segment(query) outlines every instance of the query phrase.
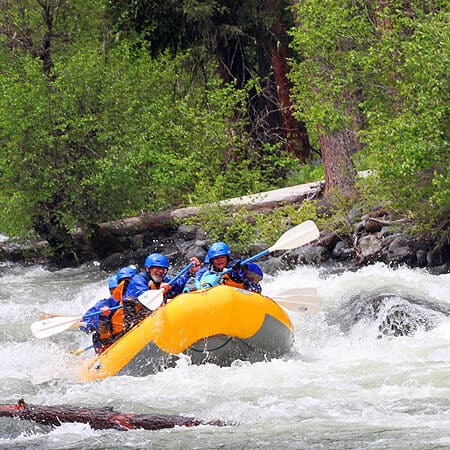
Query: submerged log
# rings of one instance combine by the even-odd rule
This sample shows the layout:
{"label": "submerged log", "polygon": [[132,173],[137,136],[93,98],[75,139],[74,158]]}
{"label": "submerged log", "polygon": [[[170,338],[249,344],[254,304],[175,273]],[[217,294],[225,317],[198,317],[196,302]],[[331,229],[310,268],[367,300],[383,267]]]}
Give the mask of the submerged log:
{"label": "submerged log", "polygon": [[23,420],[30,420],[45,425],[58,426],[65,422],[70,422],[87,423],[94,429],[106,429],[127,430],[138,429],[157,430],[165,428],[172,428],[176,426],[183,426],[188,427],[197,426],[202,424],[220,426],[225,425],[220,421],[215,421],[205,422],[189,417],[173,415],[143,414],[123,413],[115,411],[111,407],[98,408],[82,407],[63,405],[43,406],[45,405],[29,405],[21,398],[17,404],[6,404],[0,405],[0,417],[16,417]]}

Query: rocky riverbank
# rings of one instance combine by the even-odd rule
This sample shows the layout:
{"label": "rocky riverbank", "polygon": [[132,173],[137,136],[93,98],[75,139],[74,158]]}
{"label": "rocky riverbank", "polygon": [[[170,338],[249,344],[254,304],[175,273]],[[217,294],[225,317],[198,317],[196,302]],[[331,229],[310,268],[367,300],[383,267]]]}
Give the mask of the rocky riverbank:
{"label": "rocky riverbank", "polygon": [[[412,267],[426,268],[433,274],[450,273],[450,246],[448,242],[433,242],[419,236],[410,236],[402,230],[404,224],[401,219],[393,220],[385,210],[377,210],[364,216],[356,223],[352,234],[342,235],[323,231],[317,241],[294,250],[273,253],[259,262],[267,273],[272,273],[282,269],[291,269],[300,264],[344,263],[346,267],[359,267],[377,262],[383,262],[392,266],[405,265]],[[203,258],[211,241],[199,225],[179,226],[176,231],[155,239],[150,236],[142,235],[132,241],[142,242],[142,246],[123,253],[114,253],[103,259],[101,265],[107,271],[127,263],[135,263],[140,264],[149,252],[162,251],[180,266],[192,256]],[[266,248],[253,243],[246,255],[235,255],[244,258],[257,253]]]}
{"label": "rocky riverbank", "polygon": [[[450,244],[448,238],[438,236],[435,240],[410,234],[408,220],[394,217],[386,210],[379,208],[365,215],[352,219],[352,230],[346,234],[323,231],[317,241],[294,250],[283,252],[277,252],[259,261],[266,273],[273,273],[281,269],[290,269],[299,264],[308,264],[343,263],[348,268],[356,268],[377,262],[382,262],[393,266],[403,265],[425,268],[434,274],[450,273]],[[132,263],[140,266],[146,255],[156,251],[164,252],[168,256],[175,267],[182,267],[190,257],[195,256],[202,260],[212,240],[199,225],[176,226],[176,219],[191,217],[198,213],[199,208],[191,207],[158,214],[149,214],[138,217],[100,225],[95,239],[86,239],[82,232],[76,234],[79,248],[77,255],[81,264],[99,261],[101,269],[110,272],[121,266]],[[227,205],[247,205],[252,209],[270,209],[285,205],[298,205],[305,199],[319,196],[323,187],[320,182],[307,184],[229,200],[223,203]],[[46,256],[47,245],[45,241],[23,244],[14,243],[4,239],[0,244],[0,261],[27,263],[52,264]],[[256,244],[252,244],[245,255],[233,255],[244,258],[257,253],[266,248]]]}

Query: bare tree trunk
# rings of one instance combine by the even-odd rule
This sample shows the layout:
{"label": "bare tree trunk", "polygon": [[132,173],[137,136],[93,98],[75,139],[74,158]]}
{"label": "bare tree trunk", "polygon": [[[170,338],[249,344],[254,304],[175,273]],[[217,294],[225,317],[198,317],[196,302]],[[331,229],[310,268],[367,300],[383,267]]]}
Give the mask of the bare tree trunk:
{"label": "bare tree trunk", "polygon": [[87,423],[94,429],[109,429],[124,430],[139,429],[156,430],[178,426],[190,427],[205,424],[219,426],[225,425],[220,421],[205,422],[189,417],[170,415],[146,414],[128,414],[117,412],[108,407],[102,408],[93,408],[59,405],[48,406],[38,405],[29,405],[21,398],[17,404],[0,405],[0,417],[16,417],[20,419],[33,421],[44,425],[59,426],[65,422],[70,422]]}
{"label": "bare tree trunk", "polygon": [[288,58],[288,47],[286,31],[283,27],[280,17],[277,17],[276,24],[272,30],[277,38],[276,44],[272,46],[271,52],[272,62],[277,88],[277,93],[284,134],[286,139],[286,150],[298,158],[304,164],[310,156],[310,145],[305,123],[297,120],[292,113],[292,104],[290,92],[291,88],[291,84],[286,75],[290,69],[287,62]]}
{"label": "bare tree trunk", "polygon": [[[7,14],[3,23],[0,23],[0,34],[7,37],[9,44],[12,48],[20,48],[26,53],[30,53],[33,57],[38,58],[43,62],[43,72],[49,81],[52,81],[52,70],[54,65],[51,54],[51,50],[52,40],[56,38],[53,31],[55,11],[60,7],[63,0],[55,1],[41,0],[37,2],[41,9],[42,24],[43,26],[41,37],[33,38],[32,32],[34,31],[29,26],[29,17],[30,11],[19,3],[17,20],[14,19],[12,14]],[[8,8],[7,4],[4,8]]]}
{"label": "bare tree trunk", "polygon": [[321,133],[319,135],[322,153],[323,163],[325,171],[325,196],[334,190],[338,190],[347,195],[351,195],[356,177],[356,173],[351,156],[355,149],[359,144],[351,131],[347,130],[344,130],[328,135]]}

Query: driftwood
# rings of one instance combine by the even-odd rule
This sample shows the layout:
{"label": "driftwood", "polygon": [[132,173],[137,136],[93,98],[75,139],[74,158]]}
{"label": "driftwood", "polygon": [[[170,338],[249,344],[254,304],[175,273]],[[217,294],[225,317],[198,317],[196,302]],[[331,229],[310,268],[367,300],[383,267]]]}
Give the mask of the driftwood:
{"label": "driftwood", "polygon": [[58,426],[65,422],[70,422],[87,423],[94,429],[107,429],[126,430],[139,429],[156,430],[178,426],[192,427],[204,424],[218,426],[225,425],[220,421],[205,422],[189,417],[170,415],[120,413],[108,407],[100,408],[93,408],[62,405],[45,406],[41,405],[29,405],[21,398],[17,404],[8,404],[0,405],[0,417],[16,417],[20,419],[34,421],[41,424],[54,426]]}
{"label": "driftwood", "polygon": [[[99,226],[99,230],[117,237],[130,236],[150,231],[158,231],[176,228],[176,220],[197,216],[204,207],[192,207],[180,208],[175,210],[156,213],[149,213],[134,217],[101,224]],[[324,186],[322,182],[314,182],[270,191],[241,197],[218,202],[215,206],[244,207],[248,210],[258,211],[268,210],[285,205],[300,204],[303,200],[317,197],[321,192]]]}

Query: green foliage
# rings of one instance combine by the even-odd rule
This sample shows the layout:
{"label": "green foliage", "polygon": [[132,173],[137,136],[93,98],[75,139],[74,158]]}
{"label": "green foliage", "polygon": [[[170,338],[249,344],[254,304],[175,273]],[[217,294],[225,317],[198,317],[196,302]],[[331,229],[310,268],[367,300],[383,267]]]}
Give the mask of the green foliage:
{"label": "green foliage", "polygon": [[290,76],[295,85],[294,90],[297,108],[296,115],[307,124],[311,140],[317,142],[317,126],[319,125],[331,133],[351,126],[351,122],[356,114],[353,95],[360,87],[361,59],[370,44],[371,34],[371,24],[365,20],[360,2],[350,2],[346,0],[306,0],[296,4],[294,12],[298,19],[299,25],[292,30],[292,45],[301,57],[293,62]]}
{"label": "green foliage", "polygon": [[[170,2],[164,5],[151,1],[121,9],[117,3],[98,0],[63,2],[55,13],[51,37],[51,77],[44,73],[40,52],[47,29],[39,2],[28,1],[3,3],[0,9],[0,30],[28,29],[30,40],[28,49],[3,30],[0,36],[0,202],[0,230],[12,235],[24,235],[39,222],[56,222],[67,229],[187,204],[201,204],[324,178],[322,166],[304,166],[272,144],[257,148],[249,137],[246,111],[250,91],[259,85],[255,77],[241,90],[223,83],[211,58],[227,48],[225,37],[249,45],[257,35],[260,48],[267,50],[268,31],[275,20],[258,2]],[[292,31],[293,46],[299,57],[291,61],[297,117],[307,122],[310,141],[318,144],[318,126],[329,132],[349,129],[358,134],[366,148],[356,158],[363,168],[375,169],[377,175],[358,200],[366,206],[381,203],[426,225],[448,213],[450,190],[448,139],[449,98],[448,93],[449,44],[448,13],[444,1],[392,2],[381,11],[376,2],[337,0],[306,0],[295,4],[296,26]],[[321,220],[313,203],[305,203],[299,210],[286,208],[265,215],[216,209],[205,213],[204,225],[214,238],[230,241],[237,247],[256,239],[269,246],[286,227],[310,218]],[[351,203],[335,195],[332,227],[345,230]],[[104,12],[107,6],[128,33],[109,35],[110,24]],[[191,36],[197,46],[175,57],[163,51],[188,47]],[[247,53],[249,67],[263,67],[255,51]],[[134,8],[146,6],[156,14],[139,17],[132,14]],[[196,60],[202,72],[189,70],[187,62]],[[135,27],[137,32],[146,28],[141,42],[130,29]],[[161,41],[146,39],[155,29]],[[195,22],[195,30],[188,28],[189,19]],[[220,30],[214,23],[222,18]],[[168,32],[176,28],[177,36]]]}
{"label": "green foliage", "polygon": [[[449,165],[450,161],[447,141],[449,108],[448,80],[449,58],[448,15],[438,11],[436,14],[422,14],[420,20],[402,17],[391,17],[395,31],[379,43],[367,57],[367,65],[377,83],[384,88],[386,96],[376,92],[366,103],[368,124],[364,137],[367,147],[366,152],[379,177],[379,184],[374,193],[388,198],[394,207],[401,209],[425,222],[429,222],[448,211],[450,195]],[[384,63],[383,71],[377,66],[375,53]],[[398,57],[393,56],[392,49],[396,49]],[[405,28],[410,32],[405,35]]]}
{"label": "green foliage", "polygon": [[324,169],[322,165],[300,165],[298,160],[296,160],[295,163],[287,173],[287,179],[285,185],[287,186],[291,186],[300,184],[304,184],[317,181],[321,181],[325,178]]}
{"label": "green foliage", "polygon": [[251,142],[234,142],[231,154],[227,148],[224,158],[220,158],[218,166],[209,165],[197,184],[196,189],[191,198],[194,203],[199,204],[207,203],[273,189],[279,187],[284,187],[323,179],[323,168],[304,165],[290,154],[279,150],[279,146],[273,146],[265,145],[264,150],[264,158],[261,162],[260,153],[252,149]]}
{"label": "green foliage", "polygon": [[[30,213],[33,205],[45,200],[47,191],[53,182],[53,160],[47,156],[53,145],[52,138],[45,133],[45,129],[50,126],[49,115],[44,115],[42,110],[48,106],[48,91],[41,74],[40,64],[32,58],[26,57],[19,60],[14,57],[11,72],[7,73],[6,65],[0,81],[0,89],[2,93],[0,100],[0,127],[2,131],[0,144],[2,148],[0,155],[0,183],[3,203],[3,207],[0,213],[2,219],[1,228],[8,233],[14,230],[22,234],[28,230],[31,224],[31,218]],[[20,68],[20,72],[15,70],[15,66]]]}
{"label": "green foliage", "polygon": [[323,223],[316,212],[316,203],[312,201],[304,201],[299,207],[289,206],[274,209],[268,212],[262,212],[249,211],[245,208],[237,208],[230,205],[209,205],[202,208],[199,215],[194,218],[184,219],[179,223],[200,225],[204,229],[212,241],[220,240],[227,242],[236,254],[248,253],[250,244],[256,243],[264,247],[269,247],[277,241],[281,234],[290,228],[307,220],[314,220],[321,227]]}
{"label": "green foliage", "polygon": [[[217,176],[228,166],[230,154],[235,154],[245,133],[235,134],[237,129],[229,119],[235,112],[245,93],[220,85],[218,79],[211,76],[209,84],[199,86],[182,78],[182,57],[171,59],[162,55],[157,61],[150,57],[145,47],[120,41],[104,53],[96,47],[79,45],[77,52],[60,59],[55,56],[54,72],[57,76],[50,87],[45,79],[39,60],[19,54],[1,78],[2,96],[0,106],[1,144],[5,149],[0,158],[0,182],[4,203],[0,216],[0,229],[11,234],[24,234],[49,207],[55,219],[67,229],[136,214],[142,211],[155,210],[189,202],[196,190],[196,179],[207,185],[215,185]],[[227,183],[229,193],[237,195],[259,183],[250,170],[240,183]],[[1,54],[7,60],[8,52],[3,46]],[[232,168],[239,166],[239,162],[231,162]]]}
{"label": "green foliage", "polygon": [[[449,56],[448,10],[443,2],[388,2],[384,9],[364,1],[307,0],[298,3],[294,9],[299,26],[292,30],[293,45],[302,58],[292,62],[292,79],[295,84],[296,101],[301,107],[296,114],[307,123],[310,132],[322,127],[329,131],[349,128],[358,133],[366,150],[356,158],[367,168],[374,169],[377,175],[376,183],[370,183],[371,191],[365,192],[406,216],[413,218],[424,225],[436,221],[448,211],[450,194],[449,175],[448,128],[449,106],[448,83]],[[355,93],[359,103],[354,104]]]}

